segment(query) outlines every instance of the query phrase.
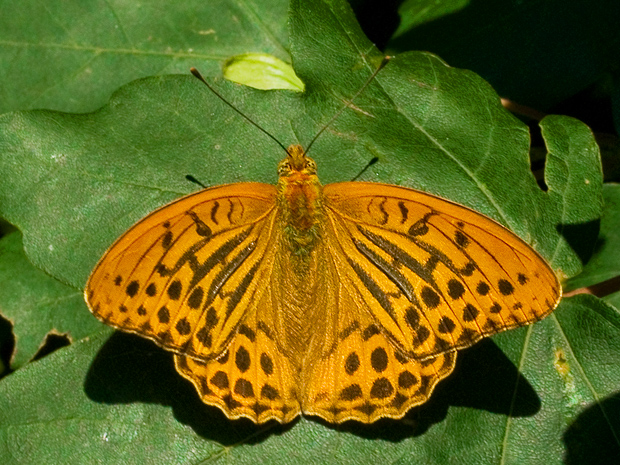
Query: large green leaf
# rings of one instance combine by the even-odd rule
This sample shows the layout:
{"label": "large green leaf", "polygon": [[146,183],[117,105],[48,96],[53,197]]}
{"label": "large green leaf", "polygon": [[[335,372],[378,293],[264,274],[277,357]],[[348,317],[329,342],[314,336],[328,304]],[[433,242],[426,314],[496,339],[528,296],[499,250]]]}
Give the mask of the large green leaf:
{"label": "large green leaf", "polygon": [[[236,114],[192,77],[168,76],[138,81],[119,90],[108,105],[93,114],[79,115],[40,111],[13,113],[0,118],[0,151],[5,154],[0,165],[5,181],[0,187],[0,213],[23,230],[25,248],[33,262],[54,276],[77,287],[82,287],[95,261],[116,236],[154,208],[195,188],[184,178],[189,173],[208,185],[245,180],[274,182],[277,163],[284,153],[275,143]],[[312,150],[324,182],[348,180],[356,176],[372,157],[380,159],[363,178],[412,186],[464,203],[501,221],[537,247],[567,277],[580,271],[581,261],[565,241],[592,243],[565,233],[567,225],[580,232],[582,224],[596,220],[601,212],[599,152],[587,127],[571,119],[556,117],[545,122],[547,142],[551,148],[546,173],[549,192],[540,191],[529,169],[527,128],[503,110],[494,91],[475,74],[451,68],[430,54],[410,53],[393,58],[355,102],[355,106],[342,114],[317,141]],[[363,84],[380,63],[381,57],[359,30],[351,14],[341,5],[323,12],[301,10],[291,18],[292,51],[297,74],[306,85],[307,92],[259,91],[217,81],[220,90],[235,106],[284,143],[307,143]]]}
{"label": "large green leaf", "polygon": [[92,111],[106,103],[113,91],[129,81],[145,76],[184,73],[192,66],[202,68],[205,74],[218,75],[223,61],[234,55],[251,52],[266,52],[290,62],[286,26],[287,0],[253,0],[234,2],[228,0],[190,1],[157,0],[138,2],[91,0],[54,0],[43,3],[36,0],[1,0],[0,8],[0,112],[37,108],[45,108],[77,112]]}
{"label": "large green leaf", "polygon": [[[564,455],[577,461],[595,452],[617,454],[618,423],[608,403],[620,382],[620,326],[615,310],[592,297],[567,298],[553,315],[537,325],[504,333],[460,354],[455,374],[439,385],[429,403],[410,412],[403,421],[384,421],[368,426],[352,423],[336,427],[306,418],[287,426],[256,427],[245,421],[228,421],[219,410],[201,405],[191,385],[174,373],[170,355],[137,337],[106,332],[61,350],[10,375],[0,383],[0,456],[6,463],[153,463],[193,463],[219,460],[237,463],[496,463],[560,463]],[[59,279],[81,289],[101,253],[127,227],[154,208],[195,188],[184,178],[188,173],[209,185],[245,180],[273,182],[282,149],[226,106],[191,76],[167,76],[136,81],[120,89],[103,109],[85,116],[33,110],[0,117],[0,212],[23,231],[26,250],[32,261]],[[418,187],[478,209],[510,227],[544,254],[567,277],[578,273],[596,238],[593,227],[601,213],[601,175],[597,148],[587,127],[571,118],[551,117],[542,123],[549,154],[545,171],[546,193],[538,187],[529,169],[527,128],[503,110],[494,91],[475,74],[452,68],[428,53],[406,53],[390,61],[348,109],[323,133],[311,150],[324,183],[354,179],[374,156],[378,159],[360,178]],[[294,1],[290,12],[290,58],[307,91],[258,91],[216,79],[212,82],[233,104],[284,143],[307,143],[369,78],[383,58],[361,32],[345,2]],[[583,421],[596,425],[596,438],[612,438],[605,443],[583,443]]]}

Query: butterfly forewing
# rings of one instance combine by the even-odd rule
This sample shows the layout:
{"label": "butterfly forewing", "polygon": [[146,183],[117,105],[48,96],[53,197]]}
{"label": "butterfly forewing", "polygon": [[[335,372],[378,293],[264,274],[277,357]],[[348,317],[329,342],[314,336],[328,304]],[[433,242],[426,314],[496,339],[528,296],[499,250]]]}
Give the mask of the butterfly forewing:
{"label": "butterfly forewing", "polygon": [[554,272],[536,252],[515,235],[492,220],[463,206],[411,189],[388,185],[360,182],[325,185],[329,226],[337,243],[332,245],[346,261],[341,272],[346,273],[359,291],[369,312],[391,342],[408,357],[421,360],[471,345],[482,337],[539,320],[555,309],[561,295],[561,287]]}
{"label": "butterfly forewing", "polygon": [[258,283],[263,273],[269,274],[268,261],[263,260],[272,241],[276,191],[274,186],[256,183],[241,183],[208,189],[185,197],[154,212],[132,227],[111,246],[92,273],[85,291],[87,302],[95,316],[112,326],[150,338],[169,350],[204,359],[214,358],[222,353],[232,338],[242,316],[264,289]]}

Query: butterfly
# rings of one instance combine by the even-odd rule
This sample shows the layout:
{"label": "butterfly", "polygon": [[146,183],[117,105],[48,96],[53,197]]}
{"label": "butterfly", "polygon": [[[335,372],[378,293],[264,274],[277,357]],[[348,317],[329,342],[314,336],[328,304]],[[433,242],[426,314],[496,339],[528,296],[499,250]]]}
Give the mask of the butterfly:
{"label": "butterfly", "polygon": [[194,384],[204,402],[218,407],[230,418],[246,417],[259,423],[272,419],[286,423],[302,413],[337,422],[353,419],[366,423],[385,417],[401,418],[410,407],[426,402],[437,382],[452,373],[458,349],[470,346],[483,337],[540,320],[556,307],[562,291],[554,271],[530,246],[496,222],[468,208],[413,189],[377,183],[345,182],[321,186],[316,175],[316,165],[299,146],[290,146],[288,156],[279,164],[279,184],[241,183],[208,188],[160,208],[133,226],[109,248],[90,276],[85,293],[90,310],[104,322],[120,330],[139,334],[174,352],[177,370]]}
{"label": "butterfly", "polygon": [[125,232],[105,253],[92,272],[85,289],[85,299],[92,313],[104,323],[123,331],[138,334],[173,352],[177,371],[194,384],[203,402],[217,407],[230,419],[245,417],[259,424],[271,420],[289,422],[301,414],[317,416],[335,424],[353,419],[367,424],[381,418],[401,418],[411,408],[426,402],[439,381],[453,372],[457,350],[471,346],[482,338],[540,320],[555,309],[563,293],[558,278],[546,261],[519,237],[490,218],[461,205],[411,188],[368,182],[348,182],[320,185],[316,164],[299,145],[292,145],[278,167],[278,185],[248,182],[211,187],[179,199],[154,211]]}

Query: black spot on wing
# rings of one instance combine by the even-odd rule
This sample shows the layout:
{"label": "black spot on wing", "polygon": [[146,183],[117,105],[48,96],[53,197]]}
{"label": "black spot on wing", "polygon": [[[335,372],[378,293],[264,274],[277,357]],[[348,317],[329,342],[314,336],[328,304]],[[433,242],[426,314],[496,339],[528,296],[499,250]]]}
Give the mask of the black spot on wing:
{"label": "black spot on wing", "polygon": [[430,212],[425,214],[422,218],[416,221],[409,229],[407,233],[410,237],[416,237],[423,236],[429,232],[428,222],[432,216],[436,214],[435,212]]}
{"label": "black spot on wing", "polygon": [[380,334],[380,331],[378,327],[374,324],[370,324],[363,332],[362,334],[362,338],[365,342],[366,341],[376,334]]}
{"label": "black spot on wing", "polygon": [[241,345],[237,350],[235,356],[235,364],[242,373],[247,371],[250,367],[251,360],[249,352]]}
{"label": "black spot on wing", "polygon": [[170,320],[170,313],[168,309],[164,306],[162,306],[158,311],[157,316],[161,324],[167,324]]}
{"label": "black spot on wing", "polygon": [[262,353],[260,357],[260,364],[261,368],[265,374],[265,375],[269,376],[273,373],[274,367],[274,365],[272,359],[266,353]]}
{"label": "black spot on wing", "polygon": [[204,293],[204,292],[202,288],[203,287],[197,286],[192,291],[187,301],[188,306],[193,309],[198,309],[201,305]]}
{"label": "black spot on wing", "polygon": [[174,280],[169,286],[167,290],[167,293],[171,300],[178,300],[180,297],[182,290],[182,283],[178,280]]}
{"label": "black spot on wing", "polygon": [[134,297],[137,293],[139,289],[139,282],[135,280],[130,282],[126,288],[126,294],[130,297]]}
{"label": "black spot on wing", "polygon": [[341,390],[339,397],[342,400],[348,401],[352,401],[363,396],[361,388],[358,384],[353,384]]}
{"label": "black spot on wing", "polygon": [[156,285],[154,283],[150,283],[147,287],[145,291],[145,292],[147,295],[152,297],[152,296],[156,295],[157,291]]}
{"label": "black spot on wing", "polygon": [[199,236],[206,237],[212,237],[212,231],[210,227],[200,219],[196,213],[192,211],[189,211],[188,214],[194,222],[196,227],[196,232]]}
{"label": "black spot on wing", "polygon": [[244,324],[242,324],[239,328],[239,334],[241,334],[248,338],[251,342],[255,342],[256,336],[255,331],[251,329],[251,328]]}
{"label": "black spot on wing", "polygon": [[373,369],[377,372],[383,372],[387,368],[388,364],[388,356],[386,351],[381,347],[376,347],[371,354],[371,365]]}
{"label": "black spot on wing", "polygon": [[386,378],[380,378],[375,380],[371,388],[370,394],[372,398],[383,399],[388,397],[392,395],[394,391],[394,388],[390,381]]}
{"label": "black spot on wing", "polygon": [[219,371],[214,374],[214,376],[210,379],[210,383],[216,387],[220,389],[227,389],[229,386],[229,381],[228,377],[226,373],[222,371]]}
{"label": "black spot on wing", "polygon": [[162,246],[166,249],[170,248],[173,242],[174,237],[172,232],[170,231],[165,231],[167,232],[163,235],[162,242]]}
{"label": "black spot on wing", "polygon": [[398,381],[399,388],[408,389],[410,388],[417,383],[417,379],[412,373],[407,370],[406,370],[399,374]]}
{"label": "black spot on wing", "polygon": [[498,282],[498,287],[501,294],[506,296],[511,295],[514,291],[514,286],[508,280],[504,279],[500,279]]}
{"label": "black spot on wing", "polygon": [[280,397],[278,390],[272,386],[265,384],[261,389],[261,397],[270,400],[274,400]]}
{"label": "black spot on wing", "polygon": [[400,223],[403,224],[407,221],[408,217],[409,210],[408,209],[403,201],[399,201],[398,204],[401,214],[401,219]]}
{"label": "black spot on wing", "polygon": [[466,248],[469,244],[469,238],[462,232],[458,230],[455,233],[454,241],[459,248]]}
{"label": "black spot on wing", "polygon": [[243,378],[239,378],[235,383],[234,392],[242,397],[247,398],[254,397],[254,392],[252,384],[247,380]]}
{"label": "black spot on wing", "polygon": [[448,295],[454,300],[458,299],[464,295],[465,291],[463,284],[459,281],[455,279],[448,280]]}
{"label": "black spot on wing", "polygon": [[475,320],[479,313],[479,310],[472,304],[468,303],[464,308],[462,318],[463,316],[463,321],[469,322]]}
{"label": "black spot on wing", "polygon": [[440,296],[431,288],[427,286],[424,286],[421,292],[421,296],[422,300],[429,309],[434,309],[438,307],[441,302]]}
{"label": "black spot on wing", "polygon": [[358,369],[360,365],[360,361],[358,356],[356,352],[351,352],[347,357],[345,361],[345,372],[349,375],[351,375],[355,373]]}
{"label": "black spot on wing", "polygon": [[480,281],[477,286],[476,288],[476,292],[480,295],[482,296],[486,296],[489,292],[490,291],[490,287],[486,282],[482,281]]}
{"label": "black spot on wing", "polygon": [[440,320],[438,327],[438,331],[441,333],[452,333],[456,327],[456,325],[453,320],[446,316],[443,316]]}
{"label": "black spot on wing", "polygon": [[184,335],[188,335],[191,331],[191,326],[187,319],[186,318],[182,318],[176,323],[175,327],[179,334]]}

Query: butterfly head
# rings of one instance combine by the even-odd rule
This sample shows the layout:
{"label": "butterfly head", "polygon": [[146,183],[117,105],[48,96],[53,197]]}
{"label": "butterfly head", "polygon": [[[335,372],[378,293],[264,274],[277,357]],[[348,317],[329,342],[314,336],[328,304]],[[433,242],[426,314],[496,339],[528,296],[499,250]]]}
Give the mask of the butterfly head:
{"label": "butterfly head", "polygon": [[291,145],[287,150],[287,156],[279,163],[278,170],[278,174],[280,178],[291,178],[316,176],[317,170],[316,162],[312,159],[306,156],[306,153],[301,145]]}

